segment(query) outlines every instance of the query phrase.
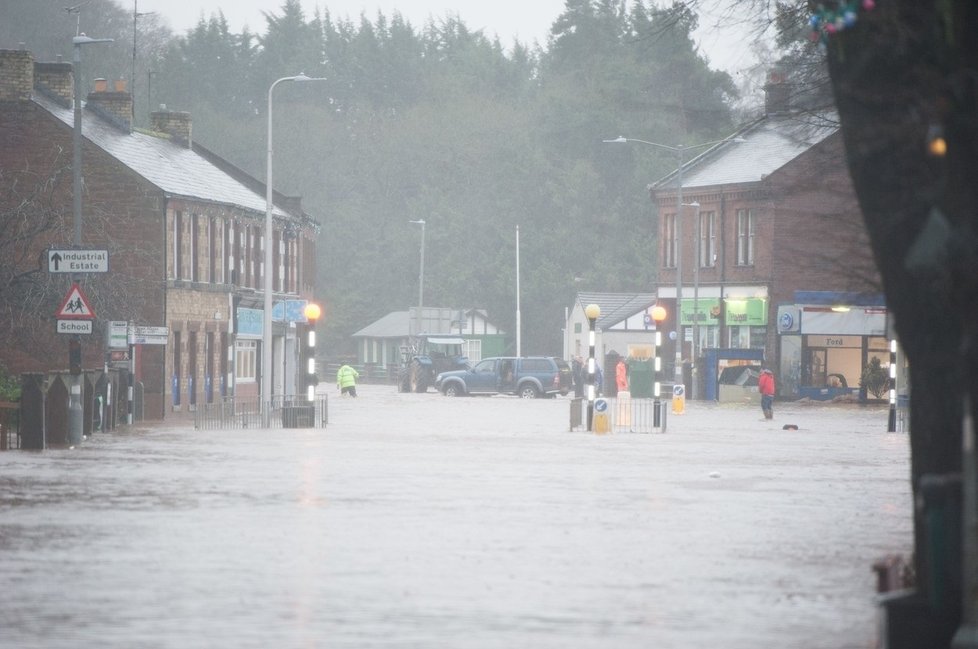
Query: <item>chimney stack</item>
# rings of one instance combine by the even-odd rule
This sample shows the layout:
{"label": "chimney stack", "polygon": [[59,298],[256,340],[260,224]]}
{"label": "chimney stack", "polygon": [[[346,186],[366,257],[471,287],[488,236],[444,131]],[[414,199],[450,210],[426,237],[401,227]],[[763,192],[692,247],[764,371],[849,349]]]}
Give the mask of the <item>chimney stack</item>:
{"label": "chimney stack", "polygon": [[161,106],[161,110],[153,112],[151,116],[152,130],[167,134],[176,142],[188,148],[192,148],[192,122],[190,112],[167,111],[165,106]]}
{"label": "chimney stack", "polygon": [[133,103],[131,94],[124,91],[124,82],[121,91],[109,91],[107,79],[95,79],[95,89],[87,97],[87,108],[93,109],[104,117],[109,116],[110,121],[116,122],[117,126],[127,131],[131,129]]}
{"label": "chimney stack", "polygon": [[790,109],[790,85],[787,81],[786,76],[780,69],[772,69],[768,74],[768,79],[767,83],[764,87],[765,93],[765,113],[769,115],[787,113]]}
{"label": "chimney stack", "polygon": [[33,87],[33,72],[34,63],[32,55],[29,51],[23,49],[17,50],[5,50],[0,50],[0,101],[25,101],[31,99]]}
{"label": "chimney stack", "polygon": [[73,73],[72,64],[59,61],[57,62],[39,62],[34,64],[34,86],[47,90],[69,106],[73,103]]}

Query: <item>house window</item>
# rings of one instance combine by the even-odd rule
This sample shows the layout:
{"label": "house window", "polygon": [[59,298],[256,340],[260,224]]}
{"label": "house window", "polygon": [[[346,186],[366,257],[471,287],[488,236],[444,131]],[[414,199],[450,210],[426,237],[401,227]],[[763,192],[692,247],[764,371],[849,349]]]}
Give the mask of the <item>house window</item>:
{"label": "house window", "polygon": [[[253,288],[259,288],[263,286],[264,270],[264,239],[262,235],[261,228],[255,226],[249,229],[251,230],[253,268],[253,277],[250,286]],[[271,268],[267,270],[271,273]]]}
{"label": "house window", "polygon": [[739,266],[752,266],[754,263],[754,253],[755,221],[752,210],[746,209],[737,209],[737,255],[736,264]]}
{"label": "house window", "polygon": [[174,214],[173,225],[173,277],[178,280],[183,277],[182,267],[183,261],[182,247],[183,245],[183,216],[181,211],[177,210]]}
{"label": "house window", "polygon": [[191,215],[191,230],[189,238],[190,250],[190,256],[191,266],[189,274],[191,281],[195,282],[199,281],[199,244],[198,240],[199,236],[199,215],[195,213]]}
{"label": "house window", "polygon": [[282,231],[273,232],[274,246],[274,261],[273,286],[275,286],[279,292],[285,292],[285,288],[284,261],[285,257],[284,250],[285,242]]}
{"label": "house window", "polygon": [[217,283],[217,263],[220,258],[217,242],[217,236],[218,228],[216,218],[210,217],[207,222],[208,262],[208,276],[207,281],[210,283]]}
{"label": "house window", "polygon": [[676,214],[666,214],[663,220],[663,228],[662,239],[663,249],[662,256],[664,268],[675,268],[677,259]]}
{"label": "house window", "polygon": [[256,379],[257,345],[257,341],[249,340],[237,340],[235,346],[235,383],[254,383]]}
{"label": "house window", "polygon": [[233,221],[227,219],[224,224],[224,236],[223,243],[225,248],[224,253],[224,283],[229,284],[237,284],[235,273],[238,264],[235,262],[236,249],[235,229]]}
{"label": "house window", "polygon": [[475,362],[482,359],[481,350],[481,340],[465,340],[463,345],[462,352],[470,362]]}
{"label": "house window", "polygon": [[700,213],[698,252],[699,262],[700,267],[705,268],[715,267],[717,258],[716,237],[716,213],[712,211]]}

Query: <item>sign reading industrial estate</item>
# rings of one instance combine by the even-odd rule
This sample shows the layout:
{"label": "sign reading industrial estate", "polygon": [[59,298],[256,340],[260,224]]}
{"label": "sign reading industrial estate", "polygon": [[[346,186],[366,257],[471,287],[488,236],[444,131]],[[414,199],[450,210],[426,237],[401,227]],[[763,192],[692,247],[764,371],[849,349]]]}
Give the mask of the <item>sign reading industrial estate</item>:
{"label": "sign reading industrial estate", "polygon": [[66,249],[48,249],[48,271],[54,273],[103,273],[109,271],[109,258],[108,251],[103,249],[80,250]]}

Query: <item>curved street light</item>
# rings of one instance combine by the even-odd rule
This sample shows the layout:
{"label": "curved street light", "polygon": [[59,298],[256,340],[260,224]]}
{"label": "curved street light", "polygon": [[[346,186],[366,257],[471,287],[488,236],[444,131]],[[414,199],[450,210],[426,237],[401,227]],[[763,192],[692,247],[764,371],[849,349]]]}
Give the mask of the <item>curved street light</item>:
{"label": "curved street light", "polygon": [[272,402],[272,318],[273,268],[273,163],[273,91],[281,83],[288,81],[302,82],[307,81],[325,81],[325,78],[311,78],[301,73],[294,76],[279,78],[269,86],[268,99],[266,186],[266,209],[263,240],[264,246],[264,279],[262,347],[261,389],[263,427],[269,428]]}
{"label": "curved street light", "polygon": [[674,375],[674,381],[676,385],[683,384],[682,369],[682,346],[683,348],[680,305],[682,294],[682,262],[681,253],[682,231],[683,183],[684,157],[685,151],[731,142],[745,142],[744,138],[739,136],[729,136],[725,138],[692,145],[670,145],[634,138],[619,137],[612,139],[604,139],[603,143],[629,143],[633,142],[655,147],[674,152],[677,156],[677,208],[675,228],[675,234],[676,248],[675,252],[676,268],[676,345]]}
{"label": "curved street light", "polygon": [[[83,222],[82,207],[82,160],[81,49],[83,45],[114,42],[112,38],[91,38],[82,33],[72,38],[73,52],[73,158],[72,166],[73,180],[72,198],[73,202],[73,244],[77,249],[82,243]],[[80,374],[72,373],[70,377],[68,415],[68,427],[69,443],[74,446],[81,443],[84,433],[84,420],[82,398],[82,382]],[[71,360],[73,354],[80,359],[81,349],[80,337],[75,333],[69,340],[69,366],[73,367]],[[78,279],[77,274],[72,279]]]}

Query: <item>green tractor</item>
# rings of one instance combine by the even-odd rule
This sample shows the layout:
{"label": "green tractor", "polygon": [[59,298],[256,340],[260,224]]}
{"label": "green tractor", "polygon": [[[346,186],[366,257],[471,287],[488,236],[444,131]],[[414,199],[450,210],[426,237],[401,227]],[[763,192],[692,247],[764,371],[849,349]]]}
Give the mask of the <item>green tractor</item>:
{"label": "green tractor", "polygon": [[456,336],[423,334],[414,338],[409,346],[401,347],[402,359],[398,380],[398,391],[422,393],[427,392],[428,387],[434,384],[435,378],[440,372],[468,368],[467,359],[462,352],[464,342],[462,338]]}

